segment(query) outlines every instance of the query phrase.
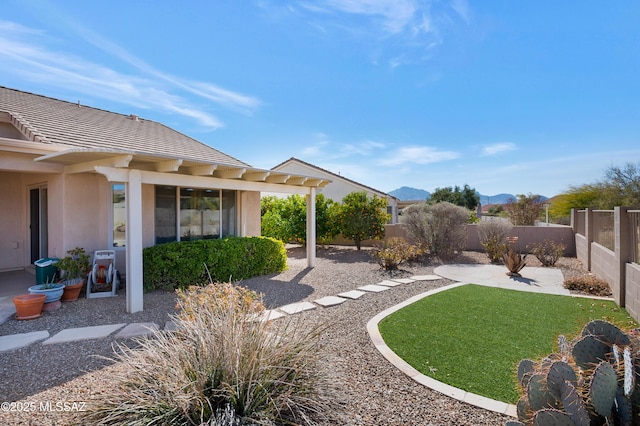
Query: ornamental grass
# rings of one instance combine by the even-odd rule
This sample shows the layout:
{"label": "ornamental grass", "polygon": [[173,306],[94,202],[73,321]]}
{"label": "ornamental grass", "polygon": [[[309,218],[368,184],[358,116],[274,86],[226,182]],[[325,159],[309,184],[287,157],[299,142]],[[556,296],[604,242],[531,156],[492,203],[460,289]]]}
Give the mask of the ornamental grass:
{"label": "ornamental grass", "polygon": [[172,317],[177,330],[158,332],[155,336],[142,338],[137,349],[118,345],[116,360],[122,363],[113,387],[104,391],[83,420],[91,424],[114,425],[118,424],[139,425],[284,425],[291,424],[310,425],[323,416],[332,404],[334,386],[318,365],[318,351],[320,328],[304,329],[290,321],[280,320],[275,323],[261,319],[266,310],[260,298],[249,290],[225,282],[177,291],[180,312]]}

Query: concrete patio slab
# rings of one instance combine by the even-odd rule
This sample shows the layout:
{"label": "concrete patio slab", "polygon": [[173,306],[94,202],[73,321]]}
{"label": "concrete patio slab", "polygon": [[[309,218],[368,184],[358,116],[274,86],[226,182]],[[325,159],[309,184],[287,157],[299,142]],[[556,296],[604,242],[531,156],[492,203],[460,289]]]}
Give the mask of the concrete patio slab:
{"label": "concrete patio slab", "polygon": [[328,307],[338,305],[348,300],[345,298],[334,296],[327,296],[313,301],[317,304],[324,307]]}
{"label": "concrete patio slab", "polygon": [[452,264],[437,267],[434,272],[442,277],[465,283],[478,284],[501,288],[561,295],[570,295],[570,291],[563,287],[564,278],[561,270],[556,268],[528,267],[523,268],[520,272],[523,277],[510,277],[506,275],[507,270],[505,266],[499,265],[461,264]]}
{"label": "concrete patio slab", "polygon": [[126,325],[124,322],[120,324],[116,324],[97,326],[95,326],[65,329],[43,342],[43,344],[49,344],[62,343],[83,340],[87,340],[103,338],[108,336]]}
{"label": "concrete patio slab", "polygon": [[315,309],[317,306],[310,302],[298,302],[291,304],[287,305],[277,308],[281,311],[286,313],[290,315],[296,314],[305,311]]}
{"label": "concrete patio slab", "polygon": [[126,339],[148,335],[152,335],[159,330],[159,326],[154,323],[131,323],[118,332],[115,336],[116,339]]}
{"label": "concrete patio slab", "polygon": [[49,338],[50,335],[48,331],[44,330],[45,331],[40,331],[3,336],[0,336],[0,352],[4,352],[9,351],[23,347],[27,346],[35,342]]}
{"label": "concrete patio slab", "polygon": [[410,277],[412,279],[416,281],[429,281],[442,279],[442,277],[438,275],[419,275]]}
{"label": "concrete patio slab", "polygon": [[358,290],[362,290],[362,291],[378,293],[384,291],[388,290],[391,288],[389,287],[378,285],[364,285],[366,286],[358,287]]}
{"label": "concrete patio slab", "polygon": [[389,287],[394,287],[402,285],[402,283],[395,281],[387,280],[385,280],[375,284],[378,285]]}
{"label": "concrete patio slab", "polygon": [[276,310],[266,310],[262,315],[260,319],[262,321],[270,321],[278,319],[286,316],[286,314],[281,312],[279,312]]}
{"label": "concrete patio slab", "polygon": [[392,279],[392,281],[395,281],[402,284],[409,284],[415,282],[416,280],[408,278],[395,278],[397,279]]}
{"label": "concrete patio slab", "polygon": [[355,300],[367,293],[362,291],[356,290],[352,290],[347,292],[339,293],[338,296],[341,297]]}

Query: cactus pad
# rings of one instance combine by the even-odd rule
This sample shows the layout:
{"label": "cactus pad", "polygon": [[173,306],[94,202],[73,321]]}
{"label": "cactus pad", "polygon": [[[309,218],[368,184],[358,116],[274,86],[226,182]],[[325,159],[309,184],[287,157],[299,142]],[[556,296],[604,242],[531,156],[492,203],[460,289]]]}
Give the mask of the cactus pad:
{"label": "cactus pad", "polygon": [[617,377],[614,369],[609,362],[601,362],[594,370],[589,388],[589,396],[596,413],[607,418],[610,414],[615,400],[617,388]]}
{"label": "cactus pad", "polygon": [[604,342],[610,345],[627,346],[631,344],[630,337],[615,325],[609,322],[601,320],[593,320],[584,327],[582,331],[582,336],[591,335],[596,336]]}
{"label": "cactus pad", "polygon": [[517,373],[519,382],[523,388],[526,388],[531,375],[534,374],[535,370],[538,365],[535,361],[528,359],[522,359],[518,365]]}
{"label": "cactus pad", "polygon": [[574,342],[572,352],[573,357],[576,363],[580,368],[585,369],[591,368],[600,362],[606,360],[607,356],[611,351],[611,347],[593,335],[586,335]]}
{"label": "cactus pad", "polygon": [[572,419],[570,415],[564,412],[558,410],[548,409],[544,409],[546,410],[541,410],[536,413],[533,419],[533,426],[576,426]]}
{"label": "cactus pad", "polygon": [[560,400],[561,396],[561,387],[565,381],[570,381],[575,386],[578,380],[577,376],[573,368],[565,362],[561,361],[556,361],[551,366],[547,374],[547,386],[550,392],[556,399]]}
{"label": "cactus pad", "polygon": [[590,422],[590,418],[585,404],[575,388],[574,384],[569,381],[565,381],[560,388],[561,392],[561,400],[565,411],[572,416],[571,418],[576,426],[589,426]]}

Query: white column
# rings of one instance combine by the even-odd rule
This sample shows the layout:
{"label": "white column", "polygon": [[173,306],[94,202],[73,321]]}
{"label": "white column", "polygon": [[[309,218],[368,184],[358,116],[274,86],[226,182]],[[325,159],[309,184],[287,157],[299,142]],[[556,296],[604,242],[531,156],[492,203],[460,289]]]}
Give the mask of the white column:
{"label": "white column", "polygon": [[140,170],[130,170],[127,186],[126,201],[127,216],[126,231],[126,252],[127,256],[126,275],[126,308],[128,313],[133,313],[143,310],[143,259],[142,252],[143,248],[142,239],[142,175]]}
{"label": "white column", "polygon": [[315,208],[316,188],[311,186],[310,193],[306,195],[307,214],[306,217],[307,230],[306,234],[307,258],[308,267],[316,267],[316,219]]}

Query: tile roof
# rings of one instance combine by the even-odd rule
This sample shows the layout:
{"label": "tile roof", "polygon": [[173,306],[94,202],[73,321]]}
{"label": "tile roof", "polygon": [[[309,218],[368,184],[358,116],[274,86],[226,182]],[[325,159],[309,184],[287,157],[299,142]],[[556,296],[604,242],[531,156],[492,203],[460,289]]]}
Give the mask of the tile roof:
{"label": "tile roof", "polygon": [[349,182],[353,184],[369,190],[380,195],[392,198],[397,200],[397,197],[358,182],[312,164],[299,159],[295,157],[292,157],[288,159],[273,167],[271,170],[279,170],[283,167],[290,163],[294,163],[296,162],[305,166],[309,168],[315,169],[330,175],[339,180],[343,180]]}
{"label": "tile roof", "polygon": [[41,143],[66,145],[70,147],[93,148],[133,151],[152,154],[160,154],[178,158],[187,158],[193,160],[232,166],[251,167],[237,159],[159,123],[132,115],[125,115],[17,90],[0,86],[0,111],[10,114],[15,125],[33,141]]}

